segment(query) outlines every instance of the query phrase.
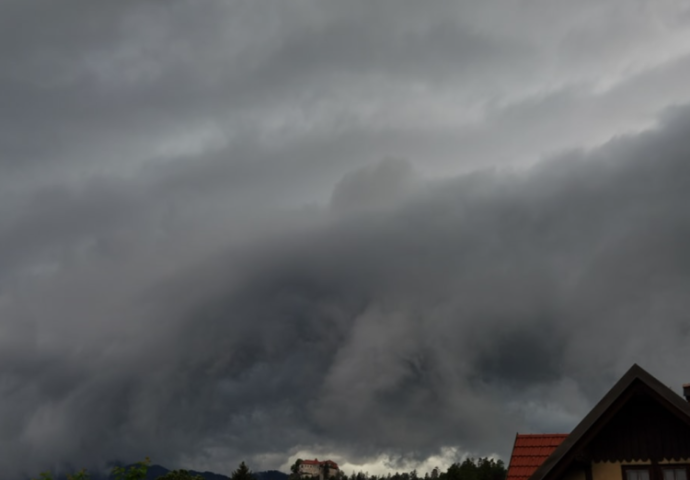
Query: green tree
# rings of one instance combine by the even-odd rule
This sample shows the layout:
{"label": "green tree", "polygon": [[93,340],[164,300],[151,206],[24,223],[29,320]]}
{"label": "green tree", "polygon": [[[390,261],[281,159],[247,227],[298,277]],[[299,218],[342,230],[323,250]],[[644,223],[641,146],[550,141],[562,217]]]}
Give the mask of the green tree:
{"label": "green tree", "polygon": [[[141,461],[134,465],[128,468],[124,467],[114,467],[111,472],[116,480],[145,480],[148,469],[148,465],[150,461],[149,457],[146,457],[144,461]],[[68,480],[89,480],[89,475],[85,469],[82,469],[81,471],[67,476]],[[52,474],[48,471],[39,473],[40,480],[53,480]]]}
{"label": "green tree", "polygon": [[449,467],[447,471],[439,475],[439,480],[505,480],[507,472],[504,463],[500,460],[496,461],[487,457],[478,459],[468,458],[461,463],[455,463]]}
{"label": "green tree", "polygon": [[194,475],[186,470],[182,469],[180,470],[170,471],[163,476],[159,476],[156,480],[205,480],[201,475]]}
{"label": "green tree", "polygon": [[139,462],[135,465],[128,467],[113,467],[112,474],[116,480],[145,480],[147,475],[148,467],[150,460],[147,456],[144,461]]}
{"label": "green tree", "polygon": [[498,460],[496,461],[488,458],[480,458],[478,462],[478,480],[505,480],[507,472],[502,460]]}
{"label": "green tree", "polygon": [[479,471],[478,466],[476,462],[473,458],[466,458],[460,466],[460,478],[463,480],[479,480]]}
{"label": "green tree", "polygon": [[299,473],[299,468],[303,461],[301,458],[298,458],[293,464],[290,468],[292,474],[297,474]]}
{"label": "green tree", "polygon": [[231,480],[256,480],[253,474],[247,466],[243,460],[236,471],[232,472]]}
{"label": "green tree", "polygon": [[68,480],[89,480],[89,475],[84,468],[82,470],[74,474],[66,476]]}
{"label": "green tree", "polygon": [[[83,469],[76,473],[67,475],[67,480],[89,480],[89,475],[85,469]],[[51,472],[42,472],[39,474],[41,480],[52,480],[53,478]]]}
{"label": "green tree", "polygon": [[290,470],[289,480],[297,480],[300,478],[299,469],[303,461],[301,458],[299,458],[291,465]]}
{"label": "green tree", "polygon": [[447,471],[439,476],[443,480],[465,480],[462,475],[461,468],[458,463],[453,463],[447,470]]}

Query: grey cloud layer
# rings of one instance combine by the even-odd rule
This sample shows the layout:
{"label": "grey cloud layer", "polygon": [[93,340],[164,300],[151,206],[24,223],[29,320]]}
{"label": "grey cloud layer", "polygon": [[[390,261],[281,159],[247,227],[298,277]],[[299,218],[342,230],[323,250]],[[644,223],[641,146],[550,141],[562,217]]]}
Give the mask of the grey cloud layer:
{"label": "grey cloud layer", "polygon": [[[566,5],[548,8],[536,1],[514,12],[510,5],[478,7],[447,3],[423,9],[411,2],[397,2],[394,9],[359,1],[333,7],[307,1],[282,4],[231,2],[86,2],[74,0],[57,5],[46,2],[6,2],[3,6],[4,75],[0,79],[3,96],[2,136],[3,163],[17,164],[42,160],[54,175],[64,164],[98,169],[148,160],[167,141],[181,132],[214,126],[230,138],[262,137],[267,128],[276,143],[276,123],[290,130],[302,122],[307,130],[322,124],[327,136],[376,128],[397,140],[409,134],[398,122],[418,117],[412,132],[427,138],[427,162],[433,164],[439,152],[433,146],[437,134],[423,131],[425,123],[444,121],[444,128],[456,131],[457,125],[442,118],[469,110],[481,112],[486,102],[511,103],[545,91],[608,81],[658,65],[654,51],[665,51],[669,62],[683,55],[683,25],[677,6],[662,4],[635,11],[613,2],[599,6],[583,4],[579,12]],[[608,42],[605,55],[583,57],[594,64],[577,64],[577,75],[570,71],[571,57],[591,52],[591,46],[579,41],[605,35],[622,40]],[[680,87],[656,100],[641,112],[647,120],[669,100],[690,99],[688,90]],[[478,150],[466,151],[457,140],[449,146],[463,162],[472,163]],[[569,123],[555,122],[556,136],[568,135]],[[538,35],[531,33],[544,23],[536,14],[548,16],[548,27]],[[534,154],[520,145],[516,154]],[[614,127],[629,127],[619,118]],[[394,148],[383,139],[382,149]],[[625,49],[625,45],[650,47]],[[644,24],[651,15],[656,22]]]}
{"label": "grey cloud layer", "polygon": [[[690,111],[672,112],[659,130],[616,140],[588,154],[575,153],[536,166],[523,174],[487,170],[441,182],[429,182],[409,190],[409,165],[391,160],[378,169],[343,179],[337,212],[314,211],[308,225],[220,255],[128,294],[124,285],[136,271],[131,254],[116,263],[103,260],[97,269],[82,265],[56,274],[34,298],[18,287],[3,294],[3,325],[10,340],[3,349],[3,448],[14,453],[1,466],[11,472],[25,464],[10,459],[31,457],[43,465],[64,458],[80,463],[148,453],[162,462],[178,463],[182,455],[201,456],[203,447],[222,446],[229,461],[269,453],[287,453],[301,446],[317,446],[355,460],[386,452],[423,458],[450,444],[481,452],[506,452],[515,429],[570,428],[572,423],[541,424],[530,419],[529,400],[548,408],[565,408],[566,419],[576,418],[631,362],[640,362],[669,382],[679,380],[688,361],[688,298],[690,217],[687,211]],[[374,198],[371,209],[343,191],[367,192],[397,176],[403,192],[392,205]],[[118,328],[102,331],[99,323],[117,322]],[[546,397],[529,397],[540,389],[550,390]],[[99,306],[99,295],[116,304]],[[342,203],[355,200],[354,210]]]}
{"label": "grey cloud layer", "polygon": [[[689,9],[681,2],[508,2],[296,1],[7,1],[0,5],[0,388],[0,468],[9,475],[36,471],[67,461],[79,466],[150,455],[159,463],[229,471],[244,457],[256,468],[276,468],[297,451],[336,453],[355,463],[383,454],[423,460],[448,445],[479,454],[506,453],[515,431],[567,430],[631,362],[638,361],[669,384],[678,383],[688,359],[687,287],[688,165],[689,100]],[[519,168],[569,147],[576,150],[526,170]]]}

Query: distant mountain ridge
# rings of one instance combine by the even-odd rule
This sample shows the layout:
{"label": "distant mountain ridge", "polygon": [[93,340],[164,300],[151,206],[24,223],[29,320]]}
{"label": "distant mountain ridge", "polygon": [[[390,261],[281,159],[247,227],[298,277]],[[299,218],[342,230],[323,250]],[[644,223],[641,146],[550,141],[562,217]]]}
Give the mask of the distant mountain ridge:
{"label": "distant mountain ridge", "polygon": [[[257,480],[288,480],[288,474],[275,470],[267,470],[269,471],[253,472],[253,474]],[[148,468],[146,480],[155,480],[172,470],[159,465],[152,465]],[[188,470],[191,474],[200,476],[206,480],[230,480],[229,476],[207,471],[205,472],[199,472],[192,470]],[[95,472],[90,474],[90,480],[116,480],[112,474],[100,474]],[[67,480],[67,474],[54,476],[52,480]],[[23,480],[39,479],[39,473],[36,474]],[[128,468],[136,464],[127,465]]]}

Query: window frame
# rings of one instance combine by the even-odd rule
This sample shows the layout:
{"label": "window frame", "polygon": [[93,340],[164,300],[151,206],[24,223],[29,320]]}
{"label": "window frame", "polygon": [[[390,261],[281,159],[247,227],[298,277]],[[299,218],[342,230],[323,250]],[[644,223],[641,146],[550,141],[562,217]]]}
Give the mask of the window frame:
{"label": "window frame", "polygon": [[677,469],[684,468],[686,472],[686,480],[690,480],[690,463],[663,463],[663,464],[654,462],[649,464],[625,464],[621,465],[621,476],[622,480],[628,480],[627,473],[628,470],[644,470],[648,471],[650,480],[664,480],[663,471],[665,468],[670,469]]}
{"label": "window frame", "polygon": [[690,480],[690,464],[686,463],[667,463],[669,464],[663,463],[665,464],[658,464],[659,472],[660,476],[660,480],[664,480],[663,469],[672,469],[674,470],[679,469],[685,469],[686,475],[686,480]]}
{"label": "window frame", "polygon": [[630,465],[621,465],[622,473],[622,480],[628,480],[627,472],[631,470],[644,470],[648,472],[650,480],[658,480],[655,475],[654,468],[654,464],[634,464]]}

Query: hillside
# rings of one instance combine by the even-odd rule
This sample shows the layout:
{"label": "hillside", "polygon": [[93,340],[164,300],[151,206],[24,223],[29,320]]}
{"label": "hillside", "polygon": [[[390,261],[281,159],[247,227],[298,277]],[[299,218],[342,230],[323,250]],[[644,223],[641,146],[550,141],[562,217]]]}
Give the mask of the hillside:
{"label": "hillside", "polygon": [[[274,470],[268,470],[270,471],[253,472],[257,480],[287,480],[288,475],[282,472]],[[146,480],[155,480],[162,476],[171,470],[159,465],[153,465],[149,467]],[[198,472],[193,470],[189,470],[190,473],[201,476],[206,480],[229,480],[230,476],[211,472]],[[97,473],[93,473],[89,476],[91,480],[116,480],[112,475],[102,475]],[[67,480],[67,474],[54,476],[54,480]],[[39,478],[38,473],[30,478]],[[23,480],[30,480],[29,477]]]}

